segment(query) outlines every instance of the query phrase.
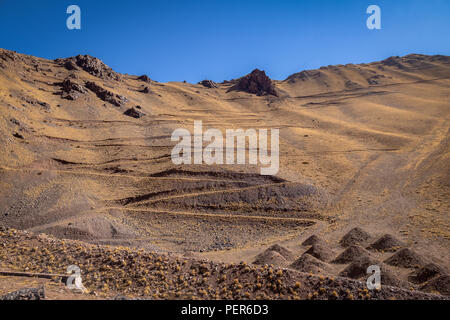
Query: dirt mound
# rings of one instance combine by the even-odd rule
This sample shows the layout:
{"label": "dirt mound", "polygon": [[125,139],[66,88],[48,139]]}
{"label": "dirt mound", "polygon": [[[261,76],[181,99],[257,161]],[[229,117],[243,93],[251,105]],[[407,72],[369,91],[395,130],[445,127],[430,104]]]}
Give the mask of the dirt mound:
{"label": "dirt mound", "polygon": [[324,244],[320,244],[319,243],[312,245],[305,253],[309,254],[318,259],[324,261],[328,261],[333,257],[334,253],[331,249]]}
{"label": "dirt mound", "polygon": [[443,275],[439,277],[431,280],[421,287],[420,290],[427,292],[434,293],[438,292],[439,293],[443,295],[450,296],[450,275]]}
{"label": "dirt mound", "polygon": [[371,257],[364,256],[354,261],[343,270],[339,273],[340,276],[354,279],[358,279],[362,277],[363,276],[367,275],[367,268],[372,265],[379,265],[380,263],[375,260],[370,258]]}
{"label": "dirt mound", "polygon": [[360,246],[354,245],[353,245],[349,247],[336,258],[332,261],[332,263],[341,264],[347,264],[362,258],[363,257],[367,257],[370,255],[369,254],[365,249]]}
{"label": "dirt mound", "polygon": [[313,235],[309,237],[304,241],[302,242],[302,246],[310,246],[316,244],[322,244],[324,241],[316,235]]}
{"label": "dirt mound", "polygon": [[265,73],[266,72],[256,69],[249,74],[239,79],[239,81],[232,87],[227,92],[234,91],[242,91],[258,95],[258,96],[267,95],[271,95],[278,96],[274,86],[271,80]]}
{"label": "dirt mound", "polygon": [[370,235],[359,227],[354,227],[356,228],[351,229],[348,233],[344,235],[340,241],[341,246],[345,247],[353,245],[362,244],[363,244],[370,239]]}
{"label": "dirt mound", "polygon": [[299,271],[304,272],[310,272],[315,274],[320,273],[326,270],[327,268],[327,264],[309,254],[305,253],[291,264],[290,267]]}
{"label": "dirt mound", "polygon": [[430,263],[419,269],[412,272],[408,277],[408,281],[409,281],[416,284],[421,284],[435,277],[443,274],[443,272],[442,268],[435,264],[431,263]]}
{"label": "dirt mound", "polygon": [[204,87],[211,88],[218,88],[217,82],[216,84],[214,81],[210,80],[202,80],[202,81],[198,83],[204,86]]}
{"label": "dirt mound", "polygon": [[282,255],[275,251],[269,250],[267,250],[257,256],[254,261],[253,264],[262,265],[273,265],[277,266],[284,265],[288,262],[287,261]]}
{"label": "dirt mound", "polygon": [[144,113],[139,111],[132,107],[124,112],[124,115],[126,115],[137,119],[142,117],[146,115]]}
{"label": "dirt mound", "polygon": [[[42,234],[38,235],[5,228],[5,231],[0,231],[0,241],[9,244],[0,248],[2,262],[6,268],[20,271],[26,269],[28,273],[64,274],[68,264],[77,264],[81,270],[90,270],[83,274],[83,286],[89,291],[96,291],[102,296],[109,294],[116,295],[125,295],[130,298],[138,297],[146,299],[218,299],[222,300],[257,299],[279,299],[286,300],[296,298],[307,299],[316,292],[323,294],[336,292],[348,299],[365,299],[359,294],[366,288],[365,283],[341,278],[326,278],[278,268],[263,268],[242,263],[236,264],[225,264],[204,260],[189,259],[167,254],[162,254],[130,248],[92,245],[78,241],[66,240],[62,241]],[[413,291],[383,287],[378,291],[371,292],[370,299],[440,299],[444,297]],[[19,256],[17,252],[27,252]],[[104,279],[108,279],[107,286]]]}
{"label": "dirt mound", "polygon": [[381,273],[381,285],[385,285],[402,288],[406,288],[409,289],[410,287],[410,285],[406,282],[401,280],[394,275],[389,271],[385,270],[384,269]]}
{"label": "dirt mound", "polygon": [[98,85],[94,82],[88,82],[86,83],[86,87],[95,93],[102,100],[106,102],[108,102],[116,106],[121,106],[128,101],[126,98],[120,95],[115,94],[112,92],[105,89]]}
{"label": "dirt mound", "polygon": [[92,75],[105,80],[109,79],[114,80],[120,80],[120,75],[112,70],[110,67],[103,63],[100,59],[87,55],[78,55],[78,56],[65,59],[57,59],[56,62],[61,64],[69,70],[74,70],[77,66]]}
{"label": "dirt mound", "polygon": [[425,265],[425,260],[419,255],[410,249],[409,248],[405,248],[397,252],[385,261],[388,264],[393,266],[407,268],[411,268],[420,267]]}
{"label": "dirt mound", "polygon": [[393,252],[398,250],[398,249],[404,245],[401,241],[397,240],[396,238],[389,234],[386,234],[371,244],[368,248],[369,249],[373,249],[381,251],[389,251]]}
{"label": "dirt mound", "polygon": [[284,257],[285,259],[290,260],[294,259],[295,255],[289,250],[287,248],[283,247],[278,244],[274,244],[269,248],[265,251],[274,251],[278,253]]}

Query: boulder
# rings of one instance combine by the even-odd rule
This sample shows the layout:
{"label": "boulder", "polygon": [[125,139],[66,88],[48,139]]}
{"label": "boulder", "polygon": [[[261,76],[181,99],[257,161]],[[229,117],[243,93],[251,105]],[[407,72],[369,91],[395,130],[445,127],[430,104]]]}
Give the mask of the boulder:
{"label": "boulder", "polygon": [[[130,108],[124,112],[124,115],[126,115],[137,119],[143,117],[141,116],[145,116],[145,114],[139,111],[134,108]],[[140,108],[141,107],[137,106],[138,107]]]}

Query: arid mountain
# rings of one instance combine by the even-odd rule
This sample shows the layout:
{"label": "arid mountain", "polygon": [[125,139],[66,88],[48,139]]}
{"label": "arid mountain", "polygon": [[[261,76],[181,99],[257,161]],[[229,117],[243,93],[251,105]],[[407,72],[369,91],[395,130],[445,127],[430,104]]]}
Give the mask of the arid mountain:
{"label": "arid mountain", "polygon": [[[117,245],[156,251],[162,254],[189,255],[191,259],[207,259],[213,263],[252,263],[256,260],[291,270],[362,279],[361,271],[368,263],[377,262],[386,273],[385,284],[443,293],[449,265],[448,249],[450,244],[450,149],[449,145],[450,85],[450,57],[413,54],[366,64],[329,66],[295,73],[283,81],[271,80],[259,69],[237,80],[216,83],[206,80],[198,84],[173,82],[159,83],[145,76],[120,75],[98,59],[90,56],[48,60],[0,49],[0,225],[11,228],[98,245]],[[233,128],[280,128],[280,170],[276,176],[261,176],[256,165],[174,165],[171,160],[171,134],[177,127],[192,130],[194,120],[203,120],[203,128],[216,128],[222,131]],[[424,266],[404,267],[411,258],[438,266],[444,280],[428,279],[422,283],[410,283],[411,273]],[[288,258],[276,251],[266,249],[276,244],[292,253]],[[362,229],[346,238],[347,248],[338,243],[354,226]],[[311,246],[300,245],[313,234],[320,240]],[[21,269],[20,261],[9,258],[7,268]],[[377,250],[370,246],[378,240],[377,244],[389,250]],[[0,256],[12,253],[0,245]],[[315,293],[306,290],[300,297]],[[387,246],[395,242],[402,246]]]}

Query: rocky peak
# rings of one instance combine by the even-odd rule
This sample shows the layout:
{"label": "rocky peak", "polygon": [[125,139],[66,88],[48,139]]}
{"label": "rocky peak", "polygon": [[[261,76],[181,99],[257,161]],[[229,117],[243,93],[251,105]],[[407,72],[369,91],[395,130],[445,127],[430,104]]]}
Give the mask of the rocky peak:
{"label": "rocky peak", "polygon": [[148,75],[145,74],[140,76],[136,79],[147,83],[151,83],[152,81]]}
{"label": "rocky peak", "polygon": [[92,75],[105,80],[120,80],[120,75],[114,71],[110,67],[103,63],[100,59],[93,57],[89,55],[77,55],[76,57],[72,57],[64,59],[57,59],[56,62],[61,64],[69,70],[74,70],[80,68],[85,71]]}
{"label": "rocky peak", "polygon": [[271,95],[278,96],[274,86],[271,80],[265,73],[266,72],[256,69],[249,74],[239,79],[237,83],[227,91],[242,91],[258,95],[258,96],[265,95]]}

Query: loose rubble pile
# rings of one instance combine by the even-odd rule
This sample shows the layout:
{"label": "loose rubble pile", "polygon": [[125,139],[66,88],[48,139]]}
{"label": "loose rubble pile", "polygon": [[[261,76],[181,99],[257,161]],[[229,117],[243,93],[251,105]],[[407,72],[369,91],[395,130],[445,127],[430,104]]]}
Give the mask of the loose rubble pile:
{"label": "loose rubble pile", "polygon": [[385,299],[389,298],[404,299],[441,299],[445,297],[384,286],[381,290],[368,292],[365,283],[348,279],[311,275],[290,270],[277,268],[269,265],[255,266],[244,263],[234,264],[225,264],[202,260],[190,259],[123,247],[115,247],[86,244],[80,241],[58,240],[42,234],[38,236],[27,232],[6,228],[0,228],[0,268],[59,274],[65,274],[68,265],[78,265],[82,271],[82,282],[88,291],[115,293],[131,297],[158,299]]}

